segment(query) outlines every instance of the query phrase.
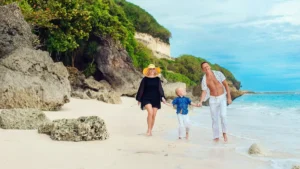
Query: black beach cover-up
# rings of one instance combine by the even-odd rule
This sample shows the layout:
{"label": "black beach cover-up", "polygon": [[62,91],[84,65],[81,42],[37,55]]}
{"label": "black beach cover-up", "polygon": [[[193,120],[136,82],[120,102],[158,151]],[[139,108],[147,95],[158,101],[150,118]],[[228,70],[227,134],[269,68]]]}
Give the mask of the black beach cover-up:
{"label": "black beach cover-up", "polygon": [[141,102],[141,109],[144,110],[144,106],[147,104],[151,104],[153,108],[154,107],[155,107],[159,109],[161,108],[161,104],[162,98],[163,96],[165,99],[164,92],[162,86],[161,81],[159,77],[150,78],[148,77],[144,77],[141,82],[136,96],[136,100],[140,102]]}

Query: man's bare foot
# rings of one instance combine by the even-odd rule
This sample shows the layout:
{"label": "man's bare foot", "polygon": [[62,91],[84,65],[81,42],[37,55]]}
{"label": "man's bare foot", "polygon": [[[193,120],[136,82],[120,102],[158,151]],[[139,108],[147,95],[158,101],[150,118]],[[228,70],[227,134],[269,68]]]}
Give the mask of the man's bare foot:
{"label": "man's bare foot", "polygon": [[215,142],[219,142],[219,138],[215,138],[214,140]]}
{"label": "man's bare foot", "polygon": [[223,133],[224,141],[227,142],[228,141],[227,134],[225,133]]}
{"label": "man's bare foot", "polygon": [[187,131],[186,136],[187,141],[189,138],[189,133]]}

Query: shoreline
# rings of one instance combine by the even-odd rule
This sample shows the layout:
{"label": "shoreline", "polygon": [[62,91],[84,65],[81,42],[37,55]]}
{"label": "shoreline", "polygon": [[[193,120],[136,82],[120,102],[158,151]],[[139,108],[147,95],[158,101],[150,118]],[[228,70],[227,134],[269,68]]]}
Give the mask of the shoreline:
{"label": "shoreline", "polygon": [[[133,98],[121,97],[123,104],[109,104],[95,100],[83,100],[72,98],[70,103],[64,105],[60,111],[44,111],[47,117],[52,120],[63,118],[76,118],[80,116],[86,116],[97,115],[105,121],[110,136],[108,140],[100,141],[76,142],[52,141],[48,135],[38,134],[36,130],[6,130],[0,129],[0,137],[5,139],[0,139],[0,149],[4,152],[0,157],[0,162],[5,169],[96,169],[102,168],[109,169],[129,168],[132,169],[148,168],[165,169],[174,168],[203,169],[212,168],[216,169],[220,168],[225,169],[241,169],[266,168],[270,165],[270,161],[263,161],[245,154],[241,154],[236,151],[241,145],[245,144],[245,140],[232,136],[229,137],[229,142],[225,144],[222,140],[216,145],[212,140],[212,135],[211,130],[196,125],[192,126],[189,140],[178,140],[177,131],[177,120],[174,109],[163,104],[162,109],[158,111],[152,137],[145,136],[146,130],[146,120],[147,112],[139,109],[136,102]],[[191,119],[197,115],[195,107],[190,113]],[[201,109],[201,112],[206,113],[208,109]]]}

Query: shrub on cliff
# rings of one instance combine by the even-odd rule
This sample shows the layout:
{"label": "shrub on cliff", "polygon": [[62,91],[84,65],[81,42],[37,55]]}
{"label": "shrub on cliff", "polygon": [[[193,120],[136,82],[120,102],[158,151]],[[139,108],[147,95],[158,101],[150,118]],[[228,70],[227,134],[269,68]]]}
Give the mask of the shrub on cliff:
{"label": "shrub on cliff", "polygon": [[[27,22],[31,24],[36,34],[39,35],[41,43],[41,49],[51,52],[53,57],[56,58],[67,57],[72,59],[72,64],[77,50],[81,42],[88,41],[91,34],[104,38],[107,37],[111,37],[115,40],[120,42],[129,52],[132,56],[134,49],[134,41],[133,43],[135,29],[127,18],[122,8],[116,4],[113,0],[88,0],[90,1],[80,0],[64,1],[48,0],[46,4],[43,0],[6,0],[1,1],[1,5],[16,2],[18,3]],[[63,59],[67,61],[71,59]]]}
{"label": "shrub on cliff", "polygon": [[169,44],[169,39],[171,35],[170,31],[165,28],[157,22],[153,16],[146,11],[140,7],[124,0],[115,0],[124,10],[126,14],[128,19],[132,22],[138,32],[146,33],[151,35],[160,39],[164,42]]}

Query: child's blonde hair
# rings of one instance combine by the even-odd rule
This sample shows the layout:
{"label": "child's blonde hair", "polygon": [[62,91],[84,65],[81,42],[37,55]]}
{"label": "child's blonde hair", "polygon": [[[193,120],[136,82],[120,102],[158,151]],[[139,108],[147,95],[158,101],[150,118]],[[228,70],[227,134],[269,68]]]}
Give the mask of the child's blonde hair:
{"label": "child's blonde hair", "polygon": [[184,89],[185,88],[179,87],[175,89],[175,93],[178,97],[179,95],[178,94],[178,90],[182,89],[183,91]]}

